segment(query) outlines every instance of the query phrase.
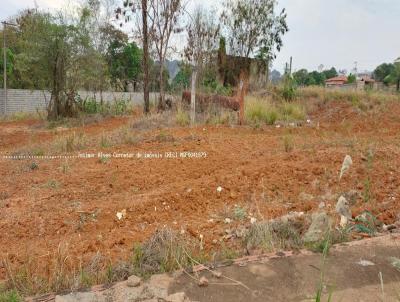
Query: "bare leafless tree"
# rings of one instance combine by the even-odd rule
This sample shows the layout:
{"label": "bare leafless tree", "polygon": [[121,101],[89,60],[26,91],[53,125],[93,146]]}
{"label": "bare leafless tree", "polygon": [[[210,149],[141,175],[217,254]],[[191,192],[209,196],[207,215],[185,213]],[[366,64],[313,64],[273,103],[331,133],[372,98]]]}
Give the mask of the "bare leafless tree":
{"label": "bare leafless tree", "polygon": [[166,106],[165,98],[164,75],[163,75],[165,60],[171,47],[170,46],[170,42],[171,36],[175,33],[182,31],[180,24],[181,18],[184,13],[184,8],[185,6],[182,0],[149,0],[148,14],[149,22],[149,34],[151,38],[153,47],[154,47],[159,65],[159,78],[160,94],[158,108],[160,110],[164,110]]}
{"label": "bare leafless tree", "polygon": [[213,52],[217,47],[219,32],[220,27],[213,16],[213,12],[208,12],[200,6],[196,8],[196,9],[187,27],[187,44],[184,50],[184,53],[186,58],[192,66],[193,70],[192,74],[191,101],[191,123],[195,124],[195,115],[196,107],[195,103],[197,75],[201,72],[205,65],[213,60]]}
{"label": "bare leafless tree", "polygon": [[149,76],[150,46],[148,45],[152,42],[150,40],[148,20],[149,22],[148,4],[150,0],[123,0],[123,7],[118,7],[115,11],[116,20],[120,20],[118,21],[121,28],[124,24],[121,20],[124,19],[125,23],[129,23],[133,22],[135,27],[134,34],[135,39],[140,41],[142,45],[143,51],[143,71],[144,77],[143,81],[144,97],[144,113],[146,114],[150,113],[149,86],[150,81]]}

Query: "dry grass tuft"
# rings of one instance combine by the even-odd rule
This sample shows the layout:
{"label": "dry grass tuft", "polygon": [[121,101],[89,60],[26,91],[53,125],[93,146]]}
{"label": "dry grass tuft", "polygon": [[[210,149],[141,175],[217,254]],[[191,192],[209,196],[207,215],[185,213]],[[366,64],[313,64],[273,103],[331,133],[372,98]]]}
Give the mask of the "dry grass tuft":
{"label": "dry grass tuft", "polygon": [[135,245],[133,257],[133,264],[135,268],[135,273],[141,275],[145,275],[157,273],[168,272],[175,270],[181,267],[186,267],[193,263],[192,262],[190,254],[193,250],[194,244],[189,241],[170,229],[165,228],[158,231],[142,245]]}
{"label": "dry grass tuft", "polygon": [[251,227],[244,239],[244,244],[247,250],[261,249],[262,250],[268,252],[279,250],[283,250],[298,249],[302,248],[303,244],[301,239],[300,232],[294,223],[290,222],[277,221],[272,223],[266,222],[262,222],[254,224]]}

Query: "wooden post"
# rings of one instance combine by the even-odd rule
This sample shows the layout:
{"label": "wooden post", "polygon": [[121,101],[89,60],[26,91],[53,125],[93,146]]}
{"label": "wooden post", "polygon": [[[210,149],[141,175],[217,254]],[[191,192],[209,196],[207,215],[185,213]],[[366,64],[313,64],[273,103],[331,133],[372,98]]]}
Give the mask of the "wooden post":
{"label": "wooden post", "polygon": [[190,113],[191,121],[191,125],[194,126],[195,124],[196,106],[196,86],[197,74],[197,70],[195,66],[192,73],[191,86],[191,115]]}
{"label": "wooden post", "polygon": [[244,80],[242,76],[240,80],[239,93],[239,103],[240,107],[239,116],[239,124],[242,125],[244,124],[244,89]]}

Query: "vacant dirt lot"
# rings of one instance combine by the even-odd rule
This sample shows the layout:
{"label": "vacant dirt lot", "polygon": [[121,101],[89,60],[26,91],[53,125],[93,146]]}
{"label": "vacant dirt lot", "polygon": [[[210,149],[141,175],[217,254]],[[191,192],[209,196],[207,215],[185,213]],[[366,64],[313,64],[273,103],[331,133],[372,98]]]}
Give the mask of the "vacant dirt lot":
{"label": "vacant dirt lot", "polygon": [[[83,265],[99,252],[114,262],[128,257],[135,242],[142,242],[158,229],[167,226],[198,238],[202,235],[206,252],[226,244],[219,241],[227,227],[223,220],[232,214],[235,205],[239,205],[258,219],[275,218],[291,211],[313,212],[323,200],[329,209],[334,210],[337,194],[353,189],[360,191],[353,216],[368,209],[385,223],[395,222],[399,213],[400,181],[397,170],[400,165],[400,103],[386,104],[364,113],[345,102],[332,102],[322,106],[310,106],[309,117],[311,122],[297,127],[287,126],[256,129],[233,126],[201,126],[194,128],[146,129],[128,126],[138,118],[111,118],[82,127],[67,129],[47,129],[41,121],[0,122],[0,155],[17,155],[30,150],[36,155],[65,154],[52,147],[73,133],[86,138],[87,148],[66,153],[73,156],[79,153],[124,153],[207,152],[207,158],[112,158],[108,160],[96,158],[46,159],[0,159],[0,259],[8,259],[11,263],[21,265],[33,259],[48,262],[64,246],[70,259]],[[113,137],[121,128],[140,138],[131,143],[113,143]],[[352,155],[354,165],[339,183],[338,176],[345,154]],[[247,217],[245,221],[233,220],[232,224],[249,224]],[[0,279],[5,276],[5,267],[0,265]],[[116,214],[125,210],[127,214],[119,220]]]}

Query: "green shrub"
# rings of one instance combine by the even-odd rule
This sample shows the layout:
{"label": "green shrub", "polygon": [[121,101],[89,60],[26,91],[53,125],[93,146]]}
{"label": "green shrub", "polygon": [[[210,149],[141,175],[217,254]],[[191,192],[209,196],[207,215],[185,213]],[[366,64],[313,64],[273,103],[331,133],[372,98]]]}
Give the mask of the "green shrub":
{"label": "green shrub", "polygon": [[113,105],[113,113],[116,115],[123,115],[128,113],[128,102],[124,100],[116,100]]}
{"label": "green shrub", "polygon": [[296,96],[296,85],[294,79],[290,76],[286,76],[284,83],[284,85],[281,92],[282,96],[285,100],[289,102],[294,100]]}

